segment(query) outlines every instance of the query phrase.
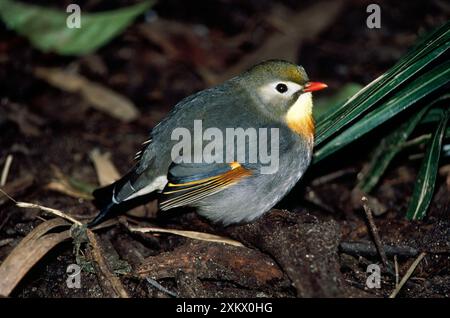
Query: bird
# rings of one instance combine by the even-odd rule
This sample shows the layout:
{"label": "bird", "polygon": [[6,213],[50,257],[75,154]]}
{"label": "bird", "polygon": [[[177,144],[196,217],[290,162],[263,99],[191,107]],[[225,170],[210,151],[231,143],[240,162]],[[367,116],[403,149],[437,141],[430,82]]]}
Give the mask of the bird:
{"label": "bird", "polygon": [[[137,156],[137,162],[123,177],[110,185],[93,191],[93,195],[100,211],[88,226],[93,226],[104,220],[113,208],[148,194],[155,193],[159,196],[159,208],[163,211],[185,206],[195,208],[197,213],[211,222],[227,226],[231,224],[252,222],[274,207],[297,183],[310,165],[313,152],[315,126],[312,112],[313,108],[312,92],[328,87],[323,83],[310,81],[303,67],[285,60],[268,60],[255,65],[242,73],[214,87],[200,91],[181,100],[150,132],[150,137],[144,144],[143,149]],[[203,159],[208,143],[214,150]],[[180,146],[182,133],[191,134],[184,139],[184,147]],[[234,134],[229,139],[227,134],[234,129]],[[267,157],[273,161],[268,164]],[[235,159],[240,154],[240,160]],[[194,160],[192,154],[194,148]]]}

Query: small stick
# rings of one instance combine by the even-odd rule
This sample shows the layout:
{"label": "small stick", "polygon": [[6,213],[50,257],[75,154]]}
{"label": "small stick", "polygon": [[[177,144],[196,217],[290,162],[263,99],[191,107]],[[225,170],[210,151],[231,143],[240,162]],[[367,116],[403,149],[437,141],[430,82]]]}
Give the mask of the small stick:
{"label": "small stick", "polygon": [[[352,255],[361,256],[376,256],[379,254],[377,249],[373,242],[361,241],[342,241],[339,246],[341,252]],[[418,257],[416,256],[421,253],[416,249],[408,246],[400,245],[399,246],[383,245],[383,250],[387,256]]]}
{"label": "small stick", "polygon": [[170,229],[166,229],[158,227],[134,227],[129,225],[126,218],[121,218],[121,222],[130,232],[147,233],[166,233],[170,234],[177,235],[193,239],[211,242],[227,244],[234,246],[243,247],[245,246],[241,243],[236,241],[229,238],[207,233],[194,231],[182,230]]}
{"label": "small stick", "polygon": [[6,183],[10,168],[12,163],[13,157],[11,154],[9,154],[6,159],[1,176],[0,181],[0,186],[3,187]]}
{"label": "small stick", "polygon": [[399,270],[398,266],[397,255],[394,255],[394,259],[395,273],[395,279],[396,285],[395,283],[396,288],[398,288],[399,282]]}
{"label": "small stick", "polygon": [[97,235],[88,229],[87,234],[91,247],[91,253],[93,260],[97,263],[98,267],[97,275],[100,280],[104,283],[104,287],[108,289],[110,293],[118,297],[123,298],[129,298],[128,292],[126,291],[119,278],[112,273],[108,265],[102,248],[97,238]]}
{"label": "small stick", "polygon": [[79,221],[61,211],[54,209],[46,207],[31,203],[23,202],[16,202],[16,206],[24,208],[35,208],[45,212],[47,212],[60,217],[80,226],[83,224]]}
{"label": "small stick", "polygon": [[0,192],[4,194],[7,198],[16,204],[17,204],[17,201],[6,192],[0,188]]}
{"label": "small stick", "polygon": [[381,258],[383,264],[387,269],[388,267],[388,263],[386,255],[384,250],[382,244],[377,227],[376,226],[374,221],[372,212],[369,206],[368,205],[368,200],[366,197],[362,197],[362,201],[364,210],[366,214],[369,224],[374,240],[376,246]]}
{"label": "small stick", "polygon": [[418,265],[426,255],[425,251],[424,253],[423,251],[412,264],[406,273],[403,277],[399,284],[391,294],[389,297],[390,298],[395,298],[400,291],[403,286],[411,276]]}
{"label": "small stick", "polygon": [[[16,206],[24,208],[35,208],[48,213],[58,216],[80,226],[84,224],[83,223],[72,217],[61,211],[56,209],[50,208],[36,204],[33,203],[21,202],[16,201],[16,200],[3,190],[0,187],[0,192],[2,193],[9,199],[16,204]],[[104,224],[100,225],[93,228],[93,230],[102,229],[100,228],[108,227],[117,223],[116,221],[108,221]]]}
{"label": "small stick", "polygon": [[160,284],[155,280],[151,279],[150,277],[146,277],[146,281],[151,285],[160,291],[169,295],[175,298],[179,297],[178,296],[176,293],[169,290]]}
{"label": "small stick", "polygon": [[10,216],[9,214],[7,215],[6,216],[0,224],[0,232],[9,220]]}

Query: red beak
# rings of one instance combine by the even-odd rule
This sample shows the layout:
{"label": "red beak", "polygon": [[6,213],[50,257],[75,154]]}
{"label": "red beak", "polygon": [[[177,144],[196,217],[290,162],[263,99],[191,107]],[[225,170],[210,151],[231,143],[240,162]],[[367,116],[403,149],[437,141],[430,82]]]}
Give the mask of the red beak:
{"label": "red beak", "polygon": [[303,91],[306,92],[311,92],[321,90],[327,87],[328,87],[327,84],[319,82],[310,82],[306,84]]}

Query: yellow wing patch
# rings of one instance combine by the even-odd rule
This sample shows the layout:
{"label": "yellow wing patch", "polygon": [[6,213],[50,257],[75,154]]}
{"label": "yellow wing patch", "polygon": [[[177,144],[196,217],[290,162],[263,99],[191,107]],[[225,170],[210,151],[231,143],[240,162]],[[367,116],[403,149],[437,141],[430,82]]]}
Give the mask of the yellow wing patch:
{"label": "yellow wing patch", "polygon": [[243,178],[252,175],[251,171],[243,167],[237,162],[230,163],[231,170],[219,175],[199,180],[176,184],[172,183],[168,183],[167,187],[163,192],[168,198],[160,203],[160,207],[162,210],[166,210],[177,207],[187,205],[208,196],[221,191],[230,186],[237,183]]}

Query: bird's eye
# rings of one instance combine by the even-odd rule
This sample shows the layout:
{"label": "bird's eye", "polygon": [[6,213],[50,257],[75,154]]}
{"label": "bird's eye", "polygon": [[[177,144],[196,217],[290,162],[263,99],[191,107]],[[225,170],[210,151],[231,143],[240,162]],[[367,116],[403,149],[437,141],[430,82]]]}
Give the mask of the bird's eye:
{"label": "bird's eye", "polygon": [[280,93],[284,93],[288,91],[288,88],[286,84],[280,83],[278,85],[277,83],[276,90]]}

